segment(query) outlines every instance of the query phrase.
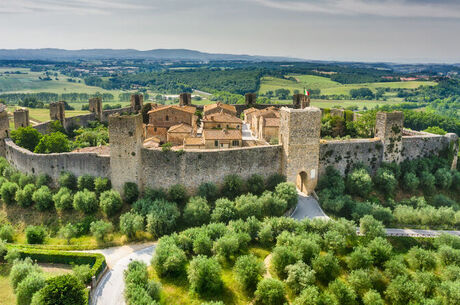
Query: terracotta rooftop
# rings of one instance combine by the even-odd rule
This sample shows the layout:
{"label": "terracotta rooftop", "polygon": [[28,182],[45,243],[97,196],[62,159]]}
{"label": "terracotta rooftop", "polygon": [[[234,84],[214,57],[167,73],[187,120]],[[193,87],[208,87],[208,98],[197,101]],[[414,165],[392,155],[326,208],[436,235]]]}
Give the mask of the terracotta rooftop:
{"label": "terracotta rooftop", "polygon": [[226,139],[233,140],[241,140],[242,138],[242,134],[241,130],[220,130],[210,129],[206,129],[204,130],[203,131],[203,138],[206,140],[222,140]]}
{"label": "terracotta rooftop", "polygon": [[243,114],[248,114],[252,113],[256,111],[257,111],[259,110],[253,107],[252,107],[250,108],[249,108],[243,111],[245,113]]}
{"label": "terracotta rooftop", "polygon": [[184,123],[180,123],[182,124],[175,125],[169,128],[168,133],[170,132],[185,133],[191,133],[193,129],[192,128],[190,125]]}
{"label": "terracotta rooftop", "polygon": [[205,116],[202,121],[205,122],[214,122],[233,123],[238,123],[242,124],[242,120],[239,118],[235,116],[222,112],[218,113],[217,113]]}
{"label": "terracotta rooftop", "polygon": [[168,109],[173,109],[190,113],[194,114],[196,110],[196,108],[192,106],[184,106],[172,105],[168,105],[170,106],[165,106],[156,108],[149,111],[148,114],[161,111]]}
{"label": "terracotta rooftop", "polygon": [[204,113],[205,113],[216,108],[221,108],[226,110],[232,112],[236,113],[237,112],[235,106],[221,103],[219,101],[219,103],[207,105],[204,106]]}
{"label": "terracotta rooftop", "polygon": [[204,144],[204,139],[201,137],[189,137],[184,139],[184,144],[187,145],[200,145]]}

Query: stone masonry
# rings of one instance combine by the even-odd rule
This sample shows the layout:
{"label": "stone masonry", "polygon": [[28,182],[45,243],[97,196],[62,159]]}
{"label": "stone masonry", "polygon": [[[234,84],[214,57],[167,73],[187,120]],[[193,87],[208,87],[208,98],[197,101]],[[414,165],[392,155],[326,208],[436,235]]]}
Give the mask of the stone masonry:
{"label": "stone masonry", "polygon": [[293,97],[293,102],[294,108],[299,109],[303,109],[307,107],[310,107],[310,101],[308,97],[304,94],[294,94]]}
{"label": "stone masonry", "polygon": [[58,101],[60,102],[54,102],[50,103],[49,110],[50,108],[50,117],[51,121],[53,121],[58,120],[62,125],[65,129],[65,103],[62,101]]}
{"label": "stone masonry", "polygon": [[22,128],[20,127],[25,127],[29,126],[29,110],[25,108],[15,109],[13,116],[14,116],[14,123],[15,129]]}
{"label": "stone masonry", "polygon": [[394,162],[398,163],[402,161],[402,136],[404,116],[402,112],[397,111],[390,113],[382,112],[378,112],[376,118],[375,132],[375,136],[383,141],[383,162]]}
{"label": "stone masonry", "polygon": [[89,111],[93,113],[95,113],[96,117],[99,121],[102,121],[102,114],[103,110],[102,105],[102,100],[100,97],[96,97],[94,98],[90,98],[89,101]]}
{"label": "stone masonry", "polygon": [[249,93],[245,94],[245,105],[248,107],[250,107],[256,104],[257,96],[255,93]]}
{"label": "stone masonry", "polygon": [[180,106],[191,106],[192,104],[191,98],[191,94],[189,93],[181,93],[179,96],[179,102]]}
{"label": "stone masonry", "polygon": [[142,109],[143,105],[143,95],[138,94],[135,94],[131,95],[131,106],[132,110],[134,113],[138,113]]}

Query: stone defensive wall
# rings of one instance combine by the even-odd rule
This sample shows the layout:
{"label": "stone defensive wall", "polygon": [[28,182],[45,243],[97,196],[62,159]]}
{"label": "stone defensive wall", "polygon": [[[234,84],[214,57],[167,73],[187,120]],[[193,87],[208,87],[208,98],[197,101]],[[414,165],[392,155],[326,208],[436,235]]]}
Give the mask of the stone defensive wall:
{"label": "stone defensive wall", "polygon": [[37,154],[18,146],[10,139],[5,139],[5,158],[15,167],[22,172],[35,175],[42,174],[48,174],[55,182],[63,171],[67,171],[71,172],[77,176],[88,174],[101,177],[110,177],[110,156],[105,156],[94,153],[71,153]]}
{"label": "stone defensive wall", "polygon": [[236,174],[245,179],[249,178],[252,174],[258,174],[266,178],[272,174],[281,172],[281,167],[282,149],[281,145],[275,145],[273,146],[265,146],[234,149],[210,150],[170,151],[143,149],[141,151],[142,174],[141,183],[144,187],[156,188],[161,187],[168,187],[179,183],[191,190],[197,188],[202,182],[212,182],[218,184],[222,183],[224,177],[230,174]]}

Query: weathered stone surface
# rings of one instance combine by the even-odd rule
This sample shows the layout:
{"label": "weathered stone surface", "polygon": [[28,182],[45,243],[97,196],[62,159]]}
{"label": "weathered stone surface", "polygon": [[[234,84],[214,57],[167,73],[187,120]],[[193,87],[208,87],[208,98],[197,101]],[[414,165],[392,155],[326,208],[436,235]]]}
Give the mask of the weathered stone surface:
{"label": "weathered stone surface", "polygon": [[63,127],[66,127],[65,114],[65,103],[62,101],[58,101],[60,102],[54,102],[50,103],[49,107],[50,113],[50,117],[51,121],[53,121],[57,120],[61,123]]}
{"label": "weathered stone surface", "polygon": [[19,108],[21,109],[16,109],[13,114],[14,119],[14,123],[15,129],[22,128],[20,127],[25,127],[29,126],[30,123],[29,118],[29,110],[25,108]]}
{"label": "weathered stone surface", "polygon": [[402,142],[403,125],[404,117],[403,113],[399,111],[389,113],[383,112],[378,112],[376,117],[375,136],[379,138],[383,141],[384,145],[383,156],[383,161],[388,162],[401,162]]}

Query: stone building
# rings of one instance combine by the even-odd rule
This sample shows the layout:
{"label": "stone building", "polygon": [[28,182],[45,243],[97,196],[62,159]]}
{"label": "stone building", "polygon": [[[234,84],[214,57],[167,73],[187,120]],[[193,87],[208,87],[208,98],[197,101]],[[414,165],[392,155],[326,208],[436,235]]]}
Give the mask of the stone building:
{"label": "stone building", "polygon": [[263,116],[260,116],[259,120],[258,133],[257,138],[269,142],[278,140],[279,134],[280,122],[280,118],[267,118]]}
{"label": "stone building", "polygon": [[242,146],[242,130],[229,130],[225,129],[221,130],[213,129],[204,129],[203,132],[203,139],[205,148],[210,149],[234,148]]}
{"label": "stone building", "polygon": [[143,95],[139,94],[135,94],[131,95],[131,107],[133,111],[133,112],[137,113],[137,112],[141,111],[141,110],[143,106]]}
{"label": "stone building", "polygon": [[169,128],[167,132],[167,142],[169,142],[173,144],[174,145],[182,145],[184,141],[184,139],[190,137],[194,135],[194,131],[192,127],[191,126],[187,124],[182,123],[177,125],[176,125]]}
{"label": "stone building", "polygon": [[307,107],[310,107],[310,98],[304,94],[294,94],[293,97],[293,104],[295,109],[303,109]]}
{"label": "stone building", "polygon": [[54,102],[50,103],[49,107],[50,109],[50,117],[51,121],[53,121],[58,120],[62,125],[64,127],[66,126],[65,121],[65,103],[64,101],[60,101],[58,102]]}
{"label": "stone building", "polygon": [[225,104],[219,102],[215,104],[205,105],[203,109],[203,116],[207,116],[209,115],[223,112],[230,115],[235,116],[237,115],[237,111],[235,106],[231,105]]}
{"label": "stone building", "polygon": [[402,148],[402,137],[404,116],[401,111],[396,111],[391,113],[382,112],[378,112],[376,116],[375,136],[383,141],[384,145],[383,156],[383,161],[388,162],[394,162],[398,163],[401,162],[402,154],[401,156]]}
{"label": "stone building", "polygon": [[192,104],[191,94],[189,93],[181,93],[179,96],[179,105],[182,106],[191,106]]}
{"label": "stone building", "polygon": [[16,109],[13,114],[14,119],[14,123],[15,129],[21,128],[22,127],[26,127],[30,125],[29,114],[29,110],[26,108],[19,108],[21,109]]}
{"label": "stone building", "polygon": [[[261,140],[266,140],[270,138],[277,137],[279,126],[280,112],[278,108],[274,107],[267,107],[267,108],[259,110],[248,112],[245,114],[248,116],[246,122],[248,123],[253,135]],[[271,120],[266,121],[270,118]]]}
{"label": "stone building", "polygon": [[93,113],[95,113],[96,117],[99,121],[102,121],[102,115],[103,109],[102,104],[102,100],[100,97],[96,97],[94,98],[90,98],[89,101],[89,108],[88,110]]}
{"label": "stone building", "polygon": [[220,129],[222,128],[227,129],[242,129],[243,121],[239,118],[233,115],[231,115],[222,111],[222,112],[218,113],[214,113],[206,116],[201,121],[204,129]]}
{"label": "stone building", "polygon": [[148,112],[149,118],[149,123],[146,127],[147,129],[146,133],[146,137],[149,138],[153,136],[159,137],[161,140],[161,142],[167,142],[168,130],[172,127],[177,125],[184,124],[189,125],[194,134],[196,132],[197,124],[196,108],[192,106],[183,106],[171,105],[169,106],[159,107],[152,110]]}

